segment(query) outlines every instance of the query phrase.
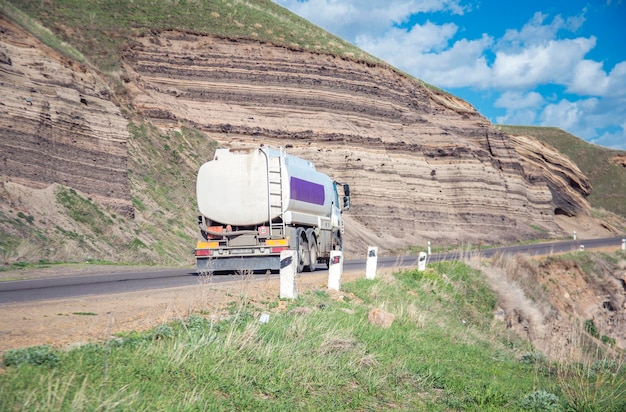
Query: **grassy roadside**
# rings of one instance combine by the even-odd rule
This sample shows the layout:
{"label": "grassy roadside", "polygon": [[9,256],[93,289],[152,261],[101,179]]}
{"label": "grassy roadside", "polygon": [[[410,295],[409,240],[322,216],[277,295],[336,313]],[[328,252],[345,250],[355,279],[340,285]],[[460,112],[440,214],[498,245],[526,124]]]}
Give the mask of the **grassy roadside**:
{"label": "grassy roadside", "polygon": [[[480,273],[460,261],[433,264],[424,272],[408,270],[383,275],[373,281],[362,279],[344,284],[340,295],[317,288],[290,302],[273,299],[254,301],[248,296],[251,285],[242,280],[239,294],[219,319],[216,312],[200,312],[173,323],[164,324],[146,333],[133,332],[111,337],[107,342],[86,345],[64,352],[40,346],[8,352],[4,357],[4,370],[0,377],[0,409],[5,410],[430,410],[623,410],[626,390],[626,372],[618,360],[603,356],[585,363],[555,363],[547,360],[527,341],[510,332],[503,323],[493,320],[498,299]],[[388,329],[367,321],[372,308],[394,315],[395,319]],[[268,324],[259,323],[260,313],[271,314]]]}

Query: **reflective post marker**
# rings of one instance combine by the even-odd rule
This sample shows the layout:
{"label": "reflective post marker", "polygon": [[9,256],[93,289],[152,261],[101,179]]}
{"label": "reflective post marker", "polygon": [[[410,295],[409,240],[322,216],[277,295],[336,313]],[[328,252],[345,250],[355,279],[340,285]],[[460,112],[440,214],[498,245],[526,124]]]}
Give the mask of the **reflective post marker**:
{"label": "reflective post marker", "polygon": [[280,293],[279,295],[281,299],[297,299],[296,278],[297,271],[296,266],[297,255],[296,251],[290,250],[283,250],[280,255]]}
{"label": "reflective post marker", "polygon": [[328,289],[338,291],[340,290],[342,271],[343,273],[343,252],[333,250],[330,254],[329,266]]}
{"label": "reflective post marker", "polygon": [[366,278],[370,280],[375,279],[377,266],[378,247],[373,246],[369,246],[368,251],[366,263]]}
{"label": "reflective post marker", "polygon": [[426,269],[426,265],[427,255],[425,252],[420,252],[418,256],[418,271],[423,271]]}

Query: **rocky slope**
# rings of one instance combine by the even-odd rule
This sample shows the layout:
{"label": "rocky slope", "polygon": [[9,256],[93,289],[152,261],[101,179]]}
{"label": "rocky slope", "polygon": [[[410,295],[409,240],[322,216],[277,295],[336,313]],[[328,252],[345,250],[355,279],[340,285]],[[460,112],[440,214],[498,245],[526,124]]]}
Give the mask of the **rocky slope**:
{"label": "rocky slope", "polygon": [[[433,241],[438,244],[481,241],[492,243],[565,234],[555,222],[555,214],[587,216],[590,208],[585,198],[591,188],[588,181],[573,164],[548,147],[529,140],[514,139],[496,129],[468,103],[424,85],[387,67],[251,41],[236,41],[180,31],[151,32],[130,40],[123,53],[120,79],[124,82],[125,100],[134,116],[166,133],[192,126],[223,146],[265,145],[288,146],[291,153],[308,159],[337,180],[352,184],[352,207],[347,217],[347,253],[359,254],[367,244],[377,244],[383,252]],[[29,215],[28,205],[20,205],[15,187],[43,188],[55,182],[77,190],[97,202],[132,216],[134,212],[128,175],[128,121],[122,114],[118,98],[107,86],[106,77],[90,66],[78,64],[51,50],[2,17],[0,24],[0,86],[1,95],[0,142],[2,154],[3,209],[22,208]],[[176,211],[168,211],[160,222],[153,215],[150,224],[162,226],[177,220]],[[194,178],[192,164],[179,166],[191,183]],[[194,197],[192,183],[185,193],[175,192],[181,197]],[[140,240],[149,249],[155,238]],[[170,146],[183,145],[181,135]],[[193,233],[195,222],[189,221],[189,231]],[[142,163],[152,158],[146,151]]]}
{"label": "rocky slope", "polygon": [[[9,182],[37,188],[44,188],[56,183],[79,190],[104,205],[112,207],[129,216],[133,214],[127,172],[127,157],[128,121],[121,115],[120,108],[113,103],[107,86],[98,73],[91,68],[63,57],[43,45],[33,37],[0,15],[0,113],[0,150],[2,157],[0,168],[4,190],[10,190]],[[16,205],[9,192],[5,192],[3,200]]]}
{"label": "rocky slope", "polygon": [[128,46],[123,57],[126,80],[135,109],[163,128],[177,128],[181,121],[190,122],[222,145],[291,145],[290,152],[313,161],[320,169],[336,179],[351,183],[353,198],[348,227],[348,246],[374,242],[385,250],[434,241],[442,243],[479,240],[494,242],[560,234],[554,219],[555,212],[573,216],[588,213],[589,207],[584,198],[590,189],[588,181],[573,164],[545,146],[514,140],[497,130],[466,102],[424,86],[387,67],[362,64],[330,56],[297,51],[257,42],[233,41],[195,34],[169,31],[138,38]]}

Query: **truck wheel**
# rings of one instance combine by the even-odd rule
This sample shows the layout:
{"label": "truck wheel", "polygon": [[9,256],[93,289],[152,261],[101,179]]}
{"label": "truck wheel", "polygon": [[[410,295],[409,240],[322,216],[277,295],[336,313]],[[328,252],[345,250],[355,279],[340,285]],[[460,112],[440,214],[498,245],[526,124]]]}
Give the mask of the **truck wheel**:
{"label": "truck wheel", "polygon": [[298,228],[297,233],[297,273],[301,273],[304,271],[306,255],[309,253],[307,241],[305,232],[302,228]]}
{"label": "truck wheel", "polygon": [[309,264],[307,268],[308,272],[313,272],[317,269],[318,253],[318,248],[316,239],[315,234],[311,231],[307,231],[308,236],[309,256]]}

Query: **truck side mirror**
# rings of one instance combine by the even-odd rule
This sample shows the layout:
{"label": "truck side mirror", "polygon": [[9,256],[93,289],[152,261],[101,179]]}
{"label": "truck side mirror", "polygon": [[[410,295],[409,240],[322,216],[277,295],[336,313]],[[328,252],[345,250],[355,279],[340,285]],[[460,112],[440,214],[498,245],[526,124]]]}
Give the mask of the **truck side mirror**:
{"label": "truck side mirror", "polygon": [[343,210],[348,210],[350,207],[350,188],[348,184],[343,184],[344,197],[343,198]]}

